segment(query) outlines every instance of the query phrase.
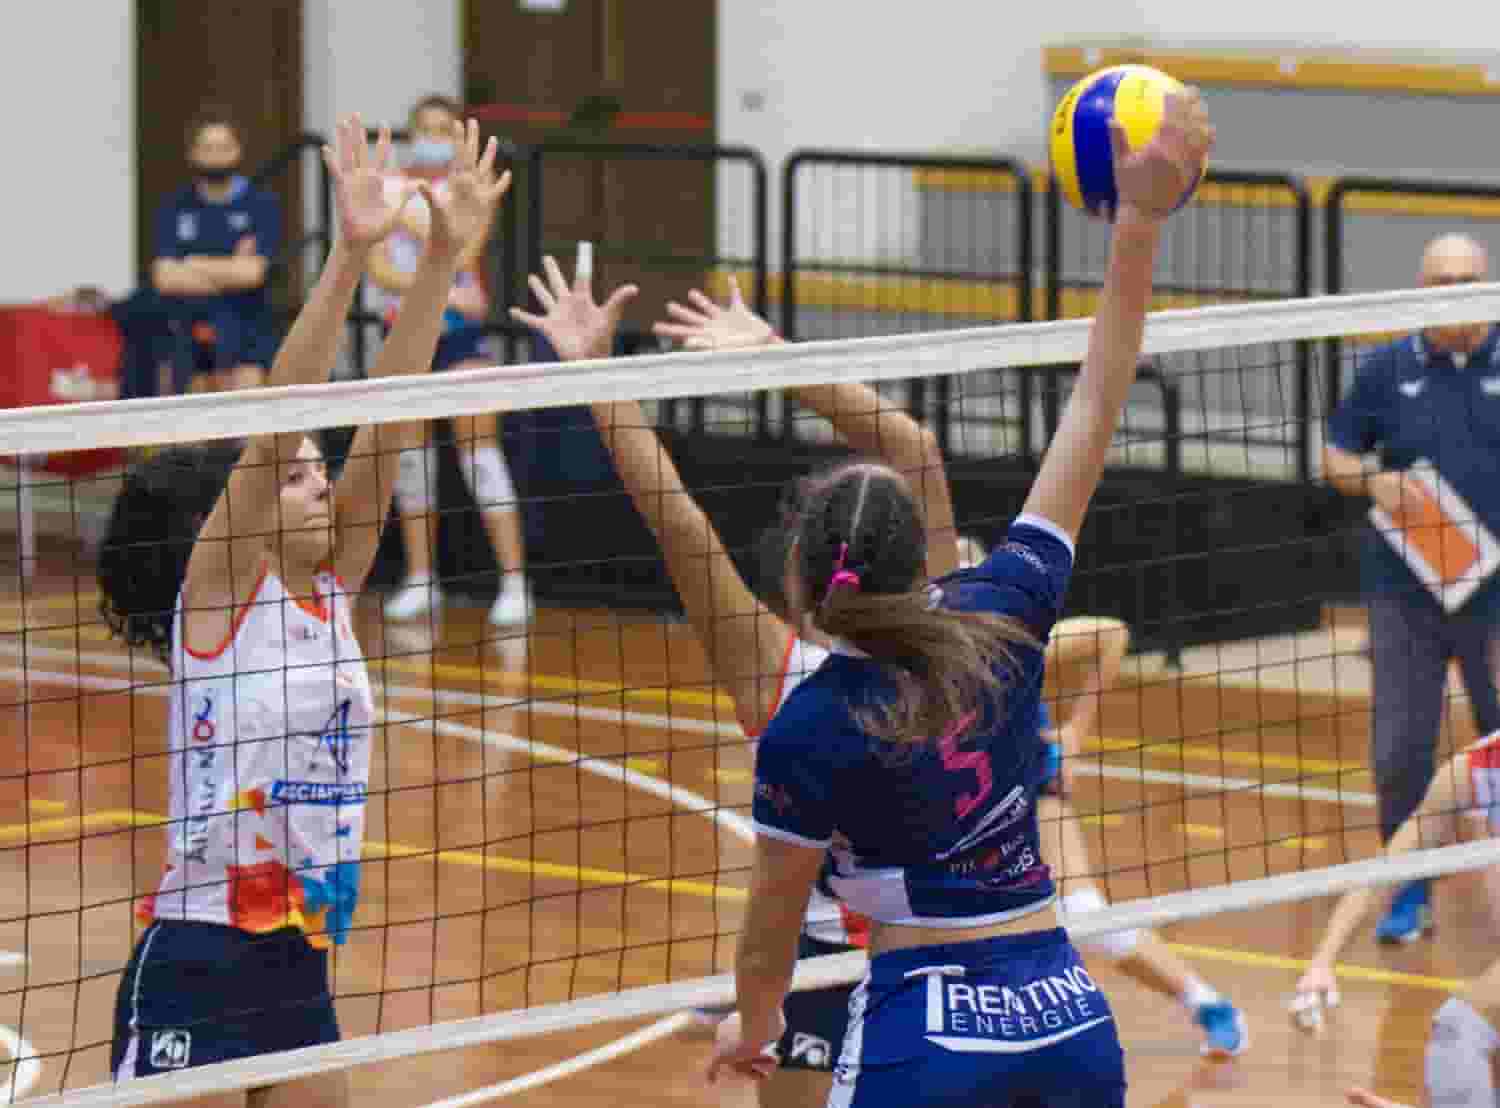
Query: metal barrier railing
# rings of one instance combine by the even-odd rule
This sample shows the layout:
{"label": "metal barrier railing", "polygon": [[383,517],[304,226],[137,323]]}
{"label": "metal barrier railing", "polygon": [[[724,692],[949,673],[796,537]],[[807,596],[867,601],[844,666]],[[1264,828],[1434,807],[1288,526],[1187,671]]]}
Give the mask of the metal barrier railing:
{"label": "metal barrier railing", "polygon": [[[644,291],[664,283],[678,299],[686,292],[681,277],[692,273],[692,284],[708,284],[725,270],[748,269],[751,279],[747,294],[758,313],[768,314],[767,246],[769,201],[767,172],[761,153],[747,146],[641,144],[562,140],[531,147],[526,157],[527,271],[540,272],[544,253],[569,254],[578,240],[593,241],[596,279],[611,268],[641,283]],[[676,163],[693,168],[684,185],[665,194],[659,172],[628,180],[627,168],[643,163]],[[548,165],[580,159],[595,161],[599,180],[589,182],[576,171],[558,188],[558,198],[548,201]],[[611,206],[601,201],[607,185],[647,190],[633,226],[623,225],[625,205]],[[763,391],[754,397],[754,428],[758,438],[769,434],[769,398]],[[705,401],[690,400],[690,426],[701,433],[705,420]],[[557,222],[568,229],[565,239],[548,222],[552,212],[571,199],[573,210]],[[662,404],[662,422],[674,426],[678,419],[677,402]],[[598,193],[599,203],[579,202],[579,189]],[[748,180],[737,190],[729,179],[733,171]],[[685,234],[690,238],[687,249],[673,247]],[[726,237],[734,238],[725,250]]]}
{"label": "metal barrier railing", "polygon": [[[1350,176],[1334,179],[1324,199],[1324,272],[1326,291],[1331,295],[1346,291],[1347,259],[1352,237],[1349,225],[1350,197],[1377,196],[1394,198],[1393,204],[1382,206],[1382,228],[1389,231],[1391,226],[1388,215],[1400,213],[1405,204],[1417,210],[1406,213],[1418,218],[1431,214],[1421,200],[1488,202],[1500,204],[1500,184],[1492,183],[1389,178],[1370,176]],[[1329,414],[1336,407],[1343,392],[1343,343],[1338,339],[1325,340],[1327,369],[1323,402]],[[1442,229],[1451,229],[1455,221],[1464,217],[1462,212],[1442,215]],[[1401,259],[1405,272],[1416,272],[1416,257],[1409,254]],[[1424,236],[1440,229],[1436,225],[1423,229]],[[1498,206],[1491,219],[1500,219]]]}
{"label": "metal barrier railing", "polygon": [[[1312,203],[1305,181],[1291,173],[1209,170],[1191,207],[1177,214],[1166,229],[1156,273],[1155,292],[1158,299],[1183,306],[1259,299],[1310,296],[1313,290]],[[1308,481],[1312,471],[1312,345],[1296,343],[1288,381],[1264,379],[1254,388],[1226,373],[1201,371],[1182,375],[1193,387],[1195,409],[1237,408],[1247,425],[1258,417],[1273,429],[1266,435],[1244,427],[1222,432],[1210,426],[1183,432],[1190,439],[1295,450],[1297,477]],[[1108,246],[1108,226],[1066,207],[1051,180],[1045,196],[1045,314],[1051,319],[1088,314],[1087,299],[1097,291]],[[1058,396],[1051,388],[1041,398],[1049,420],[1055,419]],[[1070,250],[1064,239],[1070,228],[1077,245]],[[1065,302],[1071,292],[1078,298],[1070,305]]]}
{"label": "metal barrier railing", "polygon": [[[844,319],[879,310],[886,289],[905,305],[882,320],[881,331],[928,328],[936,323],[972,325],[1032,319],[1033,211],[1031,173],[1014,159],[937,156],[820,149],[794,151],[782,173],[781,325],[785,337],[848,337],[837,318],[813,336],[803,316],[805,300],[799,285],[811,274],[856,292],[866,285],[875,290],[869,303],[844,312]],[[929,423],[945,451],[952,446],[953,379],[933,378],[930,398],[926,379],[906,381],[906,405],[915,417]],[[986,239],[972,233],[972,225],[993,222],[1002,232]],[[824,202],[833,204],[832,229],[822,217]],[[787,418],[782,425],[783,437],[793,437],[795,423]],[[997,286],[1012,289],[1009,297],[995,295]]]}

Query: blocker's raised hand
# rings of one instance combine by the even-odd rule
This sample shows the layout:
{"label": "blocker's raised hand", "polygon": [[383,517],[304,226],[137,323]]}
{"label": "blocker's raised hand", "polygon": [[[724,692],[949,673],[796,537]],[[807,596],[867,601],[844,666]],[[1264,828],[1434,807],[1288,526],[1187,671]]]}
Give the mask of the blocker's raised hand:
{"label": "blocker's raised hand", "polygon": [[391,136],[388,126],[381,128],[373,155],[369,148],[365,126],[357,114],[342,119],[336,127],[334,146],[323,146],[322,155],[333,181],[337,204],[341,240],[353,248],[367,249],[385,238],[395,226],[403,210],[416,191],[414,184],[392,195],[387,190],[386,182],[392,171],[393,159]]}
{"label": "blocker's raised hand", "polygon": [[479,124],[472,119],[465,122],[453,121],[454,158],[444,190],[437,190],[425,181],[418,185],[432,212],[429,248],[469,255],[481,246],[489,228],[495,208],[510,186],[512,174],[508,170],[496,177],[495,163],[498,152],[498,142],[493,136],[485,143],[481,154]]}
{"label": "blocker's raised hand", "polygon": [[1167,95],[1161,123],[1152,139],[1138,150],[1131,150],[1123,127],[1113,118],[1109,123],[1115,182],[1121,210],[1130,209],[1136,215],[1148,220],[1162,220],[1171,214],[1192,185],[1215,141],[1215,132],[1199,92],[1189,87],[1184,93]]}
{"label": "blocker's raised hand", "polygon": [[776,342],[777,337],[772,327],[745,304],[737,279],[730,277],[730,301],[727,307],[721,307],[695,288],[688,295],[691,308],[669,300],[665,308],[672,321],[659,321],[653,325],[653,332],[658,336],[679,342],[686,350],[712,350],[754,347]]}
{"label": "blocker's raised hand", "polygon": [[548,338],[562,361],[607,357],[610,353],[614,334],[625,306],[638,292],[636,285],[625,285],[615,290],[602,306],[594,301],[590,279],[578,274],[570,287],[557,262],[550,255],[544,258],[547,281],[534,274],[529,277],[529,284],[544,314],[538,315],[512,307],[511,314],[515,320],[539,331]]}

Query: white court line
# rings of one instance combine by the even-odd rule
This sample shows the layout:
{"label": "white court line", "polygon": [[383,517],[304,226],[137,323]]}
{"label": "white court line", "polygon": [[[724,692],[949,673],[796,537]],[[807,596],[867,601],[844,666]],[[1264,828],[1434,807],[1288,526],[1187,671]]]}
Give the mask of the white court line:
{"label": "white court line", "polygon": [[32,1046],[12,1028],[0,1025],[0,1043],[9,1054],[14,1068],[10,1077],[3,1080],[3,1087],[0,1091],[0,1103],[10,1104],[24,1097],[39,1080],[42,1070],[41,1060]]}
{"label": "white court line", "polygon": [[608,1062],[675,1034],[693,1022],[692,1013],[682,1012],[668,1017],[630,1034],[554,1065],[504,1082],[430,1104],[425,1108],[473,1108],[519,1093]]}
{"label": "white court line", "polygon": [[[1101,764],[1090,758],[1080,759],[1073,772],[1109,779],[1173,786],[1196,791],[1220,793],[1251,790],[1265,796],[1367,808],[1378,804],[1373,793],[1307,785],[1292,780],[1264,782],[1254,779],[1147,769]],[[615,709],[578,707],[549,701],[535,701],[455,690],[433,690],[410,686],[376,686],[390,696],[401,698],[428,697],[436,701],[547,715],[574,716],[622,725],[630,724],[743,738],[743,731],[731,724]],[[123,691],[133,687],[147,695],[164,695],[171,683],[135,684],[122,679],[34,670],[27,670],[24,677],[36,683],[71,685],[103,691]],[[103,653],[81,654],[61,648],[33,647],[27,653],[52,656],[115,669],[129,660]],[[0,668],[0,678],[20,679],[24,671]],[[21,653],[18,647],[0,643],[0,655]],[[578,755],[581,765],[597,764],[601,759]],[[472,738],[476,729],[470,728],[461,737]],[[433,725],[448,724],[452,721],[436,720]],[[426,723],[426,718],[402,722]]]}

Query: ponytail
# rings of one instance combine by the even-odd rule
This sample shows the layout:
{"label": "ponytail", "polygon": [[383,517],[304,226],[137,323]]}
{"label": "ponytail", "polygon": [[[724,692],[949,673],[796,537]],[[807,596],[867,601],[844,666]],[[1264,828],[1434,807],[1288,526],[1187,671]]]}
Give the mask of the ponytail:
{"label": "ponytail", "polygon": [[884,466],[857,463],[836,471],[810,492],[799,526],[799,569],[815,626],[882,664],[893,687],[892,695],[852,706],[859,724],[877,740],[915,743],[939,736],[957,720],[972,713],[991,714],[1003,703],[1007,671],[1015,668],[1014,646],[1042,647],[1039,639],[1018,621],[993,613],[957,612],[940,607],[935,596],[918,586],[926,555],[925,530],[911,489],[900,475]]}
{"label": "ponytail", "polygon": [[942,734],[954,721],[978,710],[982,716],[1002,706],[1005,690],[1004,672],[1014,666],[1013,646],[1040,647],[1038,639],[1017,621],[991,613],[958,612],[937,607],[926,592],[866,595],[845,588],[832,591],[816,617],[817,626],[883,665],[895,694],[854,708],[857,721],[874,738],[894,742],[924,741]]}

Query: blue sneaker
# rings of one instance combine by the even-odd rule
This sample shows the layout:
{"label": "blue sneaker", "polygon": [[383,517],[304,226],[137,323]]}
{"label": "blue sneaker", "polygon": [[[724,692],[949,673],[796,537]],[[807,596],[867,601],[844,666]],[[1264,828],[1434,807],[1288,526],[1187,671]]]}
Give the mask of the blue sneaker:
{"label": "blue sneaker", "polygon": [[1194,1011],[1194,1021],[1204,1032],[1205,1038],[1199,1051],[1203,1056],[1220,1060],[1236,1057],[1249,1047],[1248,1031],[1243,1017],[1239,1010],[1226,1000],[1221,1000],[1198,1006]]}
{"label": "blue sneaker", "polygon": [[1432,931],[1433,926],[1430,905],[1429,881],[1417,881],[1402,887],[1393,900],[1390,909],[1376,928],[1377,939],[1384,944],[1411,944]]}

